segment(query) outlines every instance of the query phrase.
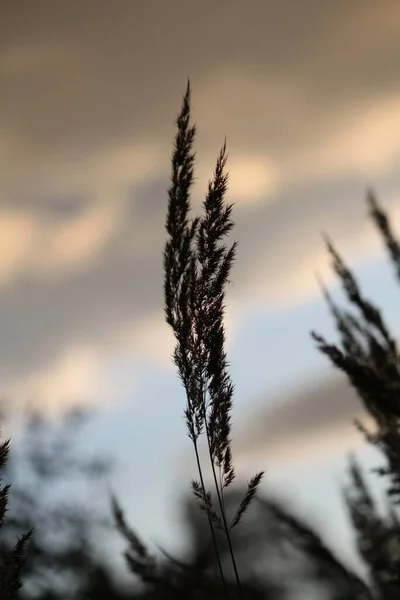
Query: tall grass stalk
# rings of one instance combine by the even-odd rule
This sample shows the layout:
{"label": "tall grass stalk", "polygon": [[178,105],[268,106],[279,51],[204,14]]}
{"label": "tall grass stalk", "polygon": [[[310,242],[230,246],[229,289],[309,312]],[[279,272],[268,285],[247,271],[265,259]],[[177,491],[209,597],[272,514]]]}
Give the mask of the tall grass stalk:
{"label": "tall grass stalk", "polygon": [[[229,376],[225,342],[224,314],[225,310],[225,294],[236,251],[236,243],[226,247],[223,240],[233,228],[232,213],[233,205],[225,203],[228,180],[226,169],[227,155],[225,142],[217,159],[214,175],[209,182],[201,217],[191,218],[191,191],[194,175],[194,159],[193,146],[196,129],[191,123],[190,82],[188,82],[181,110],[176,121],[177,129],[172,160],[172,169],[166,225],[167,237],[164,252],[164,303],[166,320],[173,330],[176,340],[173,359],[186,393],[185,419],[189,437],[193,443],[200,481],[192,480],[192,490],[208,518],[222,581],[226,592],[226,583],[219,555],[216,529],[221,529],[226,537],[239,594],[243,598],[242,589],[232,543],[231,531],[240,521],[256,492],[264,472],[253,477],[231,523],[228,523],[224,502],[224,492],[235,479],[231,442],[231,414],[233,403],[234,386]],[[206,488],[198,446],[199,438],[205,434],[217,501],[216,508],[211,492]]]}

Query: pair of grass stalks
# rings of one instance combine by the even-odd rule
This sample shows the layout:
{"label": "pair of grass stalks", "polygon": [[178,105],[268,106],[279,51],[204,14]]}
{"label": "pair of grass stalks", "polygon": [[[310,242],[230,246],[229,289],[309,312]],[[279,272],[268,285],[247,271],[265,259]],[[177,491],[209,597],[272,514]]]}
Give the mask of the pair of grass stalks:
{"label": "pair of grass stalks", "polygon": [[[230,598],[218,546],[217,530],[223,531],[228,546],[239,598],[243,600],[243,591],[233,548],[231,532],[240,522],[256,493],[264,472],[259,472],[248,481],[247,489],[232,518],[228,517],[225,502],[225,493],[235,479],[235,474],[231,440],[231,413],[233,404],[234,386],[229,375],[225,343],[224,311],[226,289],[236,252],[236,242],[228,246],[224,243],[233,226],[232,206],[225,202],[228,181],[226,144],[224,143],[217,158],[214,176],[209,183],[201,217],[191,218],[191,191],[194,179],[195,155],[193,151],[196,129],[191,122],[191,90],[188,82],[181,109],[176,121],[177,130],[172,159],[171,184],[168,193],[168,204],[166,224],[167,238],[164,250],[164,304],[166,321],[172,329],[176,340],[173,358],[186,395],[185,419],[188,435],[192,443],[197,465],[198,477],[191,482],[192,491],[207,518],[225,598]],[[127,556],[131,568],[145,581],[153,583],[160,578],[157,562],[126,523],[119,505],[114,501],[114,512],[119,528],[135,551]],[[205,438],[214,490],[207,489],[199,448],[200,438]],[[163,584],[168,584],[164,575]]]}
{"label": "pair of grass stalks", "polygon": [[[193,183],[195,157],[193,147],[196,129],[191,123],[190,86],[188,82],[181,111],[177,119],[177,132],[172,160],[171,184],[168,194],[168,208],[166,225],[167,237],[164,253],[164,295],[166,320],[172,329],[176,339],[173,359],[186,394],[185,418],[188,435],[193,445],[199,478],[192,481],[192,490],[208,520],[218,566],[226,597],[228,598],[227,588],[219,554],[215,528],[223,531],[227,541],[240,599],[243,595],[232,544],[231,530],[238,525],[256,493],[263,476],[263,471],[252,477],[233,518],[228,520],[224,499],[225,492],[234,481],[235,475],[231,439],[231,414],[233,403],[234,386],[229,375],[225,344],[224,310],[226,289],[236,252],[236,242],[229,246],[223,242],[233,227],[232,205],[225,203],[228,179],[226,168],[227,155],[225,142],[217,158],[214,176],[209,182],[201,217],[191,218],[191,190]],[[199,439],[205,436],[214,487],[214,495],[206,486],[199,451]]]}

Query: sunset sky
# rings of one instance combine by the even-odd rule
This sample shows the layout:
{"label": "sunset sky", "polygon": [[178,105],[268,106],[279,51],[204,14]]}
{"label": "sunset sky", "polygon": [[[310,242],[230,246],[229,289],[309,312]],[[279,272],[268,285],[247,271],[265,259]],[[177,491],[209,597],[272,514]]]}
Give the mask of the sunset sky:
{"label": "sunset sky", "polygon": [[235,236],[240,245],[228,297],[227,327],[232,376],[237,388],[234,423],[239,471],[250,476],[259,465],[267,469],[265,484],[301,499],[308,515],[328,511],[331,518],[321,524],[336,533],[342,520],[338,485],[343,481],[346,452],[353,447],[370,460],[350,422],[361,410],[349,388],[316,351],[308,333],[312,328],[332,337],[333,327],[316,281],[317,270],[330,286],[333,282],[321,234],[327,231],[344,257],[357,272],[365,289],[384,309],[395,333],[400,331],[397,290],[381,243],[366,215],[365,191],[372,185],[400,233],[400,3],[396,0],[145,0],[1,1],[0,35],[0,392],[16,405],[36,400],[50,413],[77,401],[100,407],[89,444],[110,448],[121,461],[120,473],[113,484],[129,514],[153,540],[173,539],[180,527],[177,504],[191,477],[191,450],[182,419],[184,395],[170,360],[173,339],[163,319],[161,257],[174,124],[188,76],[192,83],[194,119],[198,127],[194,210],[198,210],[223,140],[227,138],[230,177],[229,202],[234,202]]}

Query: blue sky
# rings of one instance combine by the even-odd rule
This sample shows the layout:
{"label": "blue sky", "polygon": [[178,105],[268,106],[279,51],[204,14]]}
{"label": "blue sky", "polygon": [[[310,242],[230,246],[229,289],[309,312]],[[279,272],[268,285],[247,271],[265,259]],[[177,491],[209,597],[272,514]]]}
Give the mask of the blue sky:
{"label": "blue sky", "polygon": [[[234,431],[243,439],[238,453],[253,435],[256,416],[263,412],[272,422],[265,430],[266,440],[260,439],[255,453],[246,457],[241,473],[250,476],[257,468],[265,468],[267,473],[263,488],[266,493],[279,493],[318,526],[334,547],[342,549],[346,544],[351,547],[351,537],[349,533],[340,490],[345,481],[348,451],[354,450],[367,470],[380,463],[380,455],[369,448],[350,422],[359,414],[353,401],[346,410],[325,447],[324,436],[329,424],[322,411],[320,426],[322,435],[313,446],[307,447],[307,437],[314,434],[313,428],[298,431],[301,437],[292,440],[274,435],[269,448],[268,434],[273,430],[281,403],[296,401],[295,385],[299,385],[310,390],[312,401],[306,410],[324,403],[324,377],[330,378],[332,369],[316,350],[309,334],[311,328],[321,332],[329,339],[335,339],[335,332],[325,302],[320,297],[293,310],[254,311],[243,318],[233,340],[230,355],[231,371],[236,387],[234,419]],[[120,389],[125,399],[118,409],[99,416],[94,426],[90,446],[111,446],[120,464],[113,483],[131,518],[141,532],[152,540],[174,548],[184,542],[184,533],[181,527],[179,506],[195,468],[190,442],[187,438],[183,418],[184,392],[172,368],[158,369],[125,356],[110,367],[112,377],[127,384]],[[357,265],[356,271],[363,290],[383,308],[388,322],[395,332],[400,329],[400,317],[397,310],[398,287],[382,248],[381,258]],[[140,371],[140,386],[130,390],[129,381],[136,368]],[[316,395],[312,382],[316,377],[321,383],[321,396]],[[370,483],[381,491],[383,486],[370,476]],[[339,286],[333,286],[332,291],[341,299]],[[359,567],[350,548],[347,556]],[[354,436],[348,439],[348,429],[354,429]],[[301,458],[292,462],[298,452]],[[293,424],[288,422],[288,430],[293,429]],[[293,447],[287,456],[287,446]],[[323,515],[329,511],[329,520]],[[299,415],[294,409],[293,418]]]}

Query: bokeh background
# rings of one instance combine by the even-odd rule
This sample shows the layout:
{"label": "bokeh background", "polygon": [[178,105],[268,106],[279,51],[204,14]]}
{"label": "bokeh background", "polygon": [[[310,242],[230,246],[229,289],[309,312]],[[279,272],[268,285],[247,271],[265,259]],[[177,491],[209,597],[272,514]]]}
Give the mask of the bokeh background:
{"label": "bokeh background", "polygon": [[399,297],[380,241],[366,215],[365,193],[372,185],[400,233],[400,72],[400,4],[395,0],[204,0],[200,2],[184,0],[79,0],[67,2],[1,0],[0,35],[0,390],[17,432],[19,416],[26,406],[36,405],[48,419],[57,419],[70,406],[92,407],[94,415],[83,442],[90,451],[110,454],[119,465],[103,492],[107,502],[108,485],[119,495],[129,518],[143,536],[173,549],[181,545],[180,499],[187,490],[194,466],[183,420],[184,395],[170,359],[174,341],[163,319],[161,256],[175,117],[189,76],[192,82],[194,119],[198,126],[194,211],[198,211],[220,147],[226,135],[229,154],[230,185],[228,201],[235,203],[235,238],[240,242],[227,308],[228,347],[235,387],[234,437],[238,470],[244,478],[262,466],[267,472],[263,487],[290,499],[325,532],[334,545],[351,555],[351,545],[340,494],[348,452],[353,449],[368,467],[378,461],[351,423],[363,413],[352,391],[317,352],[308,332],[313,329],[333,337],[333,326],[316,280],[316,272],[338,294],[320,233],[327,232],[361,280],[364,291],[381,305],[395,333],[400,330]]}

